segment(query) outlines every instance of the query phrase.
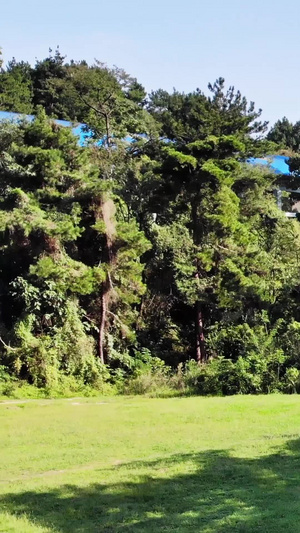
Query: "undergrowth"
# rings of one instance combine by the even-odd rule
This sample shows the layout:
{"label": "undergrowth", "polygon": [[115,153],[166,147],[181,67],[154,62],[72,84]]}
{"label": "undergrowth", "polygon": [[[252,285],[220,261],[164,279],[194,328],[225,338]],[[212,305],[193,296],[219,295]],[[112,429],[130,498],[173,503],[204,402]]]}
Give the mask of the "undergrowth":
{"label": "undergrowth", "polygon": [[239,358],[236,362],[220,357],[201,365],[192,360],[184,364],[180,364],[176,370],[172,369],[159,359],[146,354],[145,359],[139,358],[135,367],[130,370],[108,370],[100,377],[91,384],[82,379],[71,376],[60,375],[58,380],[49,387],[38,387],[25,381],[19,380],[7,373],[4,368],[0,366],[0,397],[7,398],[58,398],[80,396],[145,395],[149,397],[163,397],[201,395],[225,396],[239,394],[300,393],[300,373],[297,367],[284,368],[283,359],[276,356],[262,362],[254,357],[244,358]]}

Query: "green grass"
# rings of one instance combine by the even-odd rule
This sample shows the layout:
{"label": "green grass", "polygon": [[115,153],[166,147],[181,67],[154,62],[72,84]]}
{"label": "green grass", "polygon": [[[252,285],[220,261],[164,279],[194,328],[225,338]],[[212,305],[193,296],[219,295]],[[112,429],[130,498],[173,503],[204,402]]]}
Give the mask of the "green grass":
{"label": "green grass", "polygon": [[153,399],[139,398],[121,398],[20,401],[13,403],[0,403],[0,444],[1,448],[0,483],[0,533],[85,533],[118,532],[131,533],[174,532],[229,533],[233,532],[300,533],[300,397],[275,395],[263,397],[193,398]]}

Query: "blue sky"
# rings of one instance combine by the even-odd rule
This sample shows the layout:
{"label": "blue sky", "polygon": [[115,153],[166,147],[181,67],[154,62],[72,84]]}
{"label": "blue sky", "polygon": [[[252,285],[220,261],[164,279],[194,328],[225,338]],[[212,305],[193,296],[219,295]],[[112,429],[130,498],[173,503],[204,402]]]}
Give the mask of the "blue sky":
{"label": "blue sky", "polygon": [[228,84],[234,85],[250,100],[255,100],[257,107],[263,108],[263,117],[271,123],[285,115],[291,120],[300,120],[300,103],[298,86],[300,82],[299,58],[300,46],[300,0],[210,0],[153,0],[146,2],[142,0],[54,0],[47,2],[40,0],[13,0],[1,6],[0,41],[5,61],[13,56],[33,62],[36,57],[40,59],[46,57],[49,47],[55,48],[59,44],[62,52],[70,59],[86,59],[91,62],[96,58],[110,65],[116,64],[138,78],[148,91],[161,87],[171,91],[173,87],[186,92],[199,88],[206,91],[207,83],[222,75]]}

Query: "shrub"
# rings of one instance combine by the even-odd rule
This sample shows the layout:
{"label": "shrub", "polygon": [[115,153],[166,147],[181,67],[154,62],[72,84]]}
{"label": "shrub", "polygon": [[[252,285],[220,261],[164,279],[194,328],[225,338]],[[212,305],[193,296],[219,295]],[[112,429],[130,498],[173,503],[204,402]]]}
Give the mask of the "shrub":
{"label": "shrub", "polygon": [[196,394],[207,395],[224,395],[265,393],[274,392],[282,389],[280,377],[280,369],[285,357],[280,350],[271,355],[266,360],[259,357],[255,354],[249,355],[249,357],[239,357],[236,362],[222,357],[217,357],[205,364],[199,366],[195,361],[191,361],[185,365],[183,373],[183,378],[185,386]]}
{"label": "shrub", "polygon": [[298,369],[294,367],[293,367],[286,369],[285,378],[285,391],[291,393],[295,393],[299,392],[300,386],[300,373]]}
{"label": "shrub", "polygon": [[2,365],[0,365],[0,395],[9,396],[7,395],[12,395],[14,391],[17,386],[17,381],[15,377],[11,376],[8,372],[6,367]]}
{"label": "shrub", "polygon": [[124,387],[124,394],[147,394],[154,395],[164,394],[171,390],[170,378],[169,375],[164,372],[147,370],[148,371],[141,372],[137,375],[129,379],[126,383]]}

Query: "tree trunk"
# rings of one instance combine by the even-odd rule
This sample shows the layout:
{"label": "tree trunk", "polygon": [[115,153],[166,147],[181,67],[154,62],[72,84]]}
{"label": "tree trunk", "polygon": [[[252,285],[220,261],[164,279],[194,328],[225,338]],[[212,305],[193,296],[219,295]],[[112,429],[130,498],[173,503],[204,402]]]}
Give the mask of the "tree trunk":
{"label": "tree trunk", "polygon": [[105,201],[101,198],[99,206],[96,213],[96,220],[102,218],[105,224],[106,233],[105,238],[106,242],[103,248],[103,262],[108,265],[108,270],[106,274],[106,280],[102,283],[101,290],[101,297],[98,341],[98,352],[101,363],[105,364],[106,354],[105,340],[107,324],[107,315],[109,312],[110,296],[110,292],[112,289],[112,283],[109,269],[115,259],[113,255],[112,248],[113,239],[115,234],[115,223],[114,219],[115,207],[112,200],[107,200]]}
{"label": "tree trunk", "polygon": [[201,308],[199,302],[197,302],[196,307],[196,319],[195,323],[196,337],[196,358],[197,362],[199,365],[205,362],[207,357],[206,358],[205,341],[203,329],[203,320]]}
{"label": "tree trunk", "polygon": [[101,314],[99,326],[98,346],[99,354],[100,359],[102,364],[105,364],[104,351],[104,350],[105,329],[107,310],[106,295],[106,291],[103,285],[103,292],[101,298]]}
{"label": "tree trunk", "polygon": [[[196,360],[199,365],[203,363],[207,360],[205,345],[205,340],[203,328],[203,316],[200,302],[197,300],[195,307],[195,326],[196,348]],[[197,195],[191,205],[192,218],[193,224],[193,241],[196,248],[198,248],[201,242],[203,230],[199,221],[197,210],[199,203],[199,199]],[[200,292],[200,273],[201,271],[199,259],[197,257],[196,262],[196,266],[195,277],[197,281],[198,289]]]}
{"label": "tree trunk", "polygon": [[106,142],[108,150],[110,149],[111,145],[110,127],[110,123],[109,116],[107,113],[105,116],[106,134]]}

